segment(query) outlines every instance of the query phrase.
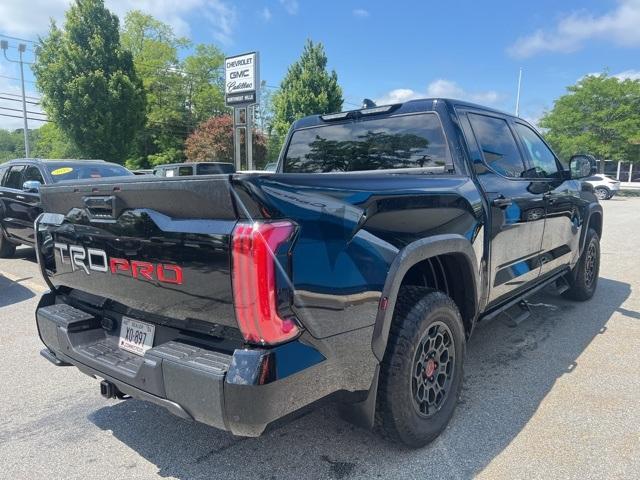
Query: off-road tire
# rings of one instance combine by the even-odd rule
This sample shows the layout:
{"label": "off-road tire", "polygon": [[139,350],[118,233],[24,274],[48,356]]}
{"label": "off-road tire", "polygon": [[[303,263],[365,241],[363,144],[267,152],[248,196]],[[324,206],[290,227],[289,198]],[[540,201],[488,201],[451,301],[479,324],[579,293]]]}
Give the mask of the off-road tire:
{"label": "off-road tire", "polygon": [[593,228],[589,228],[586,235],[585,244],[584,249],[578,262],[571,273],[567,277],[570,288],[563,293],[563,297],[578,301],[585,301],[590,299],[594,295],[597,285],[599,272],[600,256],[600,243],[598,234]]}
{"label": "off-road tire", "polygon": [[0,229],[0,258],[11,258],[14,254],[16,249],[16,245],[7,240],[1,228]]}
{"label": "off-road tire", "polygon": [[[463,375],[463,361],[465,353],[465,336],[463,322],[459,311],[452,299],[442,292],[422,287],[407,286],[401,288],[397,300],[384,358],[381,364],[376,411],[376,429],[383,437],[415,448],[423,446],[434,440],[446,427],[454,412],[462,385]],[[415,393],[414,372],[421,371],[420,355],[428,348],[422,343],[434,333],[434,328],[448,332],[453,346],[453,366],[445,365],[451,372],[451,377],[446,376],[448,390],[443,398],[439,407],[434,407],[431,414],[420,411],[425,404],[420,402]],[[429,345],[435,345],[437,339],[431,339]],[[426,375],[423,381],[428,384]],[[436,381],[440,378],[437,372]]]}

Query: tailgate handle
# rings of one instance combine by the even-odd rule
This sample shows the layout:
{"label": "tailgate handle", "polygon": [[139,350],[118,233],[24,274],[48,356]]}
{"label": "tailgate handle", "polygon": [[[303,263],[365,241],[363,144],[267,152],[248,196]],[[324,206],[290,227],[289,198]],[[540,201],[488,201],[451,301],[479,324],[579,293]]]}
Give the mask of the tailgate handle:
{"label": "tailgate handle", "polygon": [[84,204],[89,215],[90,220],[95,221],[114,221],[117,217],[117,197],[113,196],[90,196],[83,198]]}

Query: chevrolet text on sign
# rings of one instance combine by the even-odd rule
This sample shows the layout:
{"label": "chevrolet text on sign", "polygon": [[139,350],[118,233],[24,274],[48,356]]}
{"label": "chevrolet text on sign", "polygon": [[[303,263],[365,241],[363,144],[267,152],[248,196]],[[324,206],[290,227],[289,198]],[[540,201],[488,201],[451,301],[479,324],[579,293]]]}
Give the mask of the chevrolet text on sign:
{"label": "chevrolet text on sign", "polygon": [[259,81],[258,76],[258,58],[257,51],[228,58],[225,59],[225,96],[227,105],[251,104],[256,102],[257,85]]}

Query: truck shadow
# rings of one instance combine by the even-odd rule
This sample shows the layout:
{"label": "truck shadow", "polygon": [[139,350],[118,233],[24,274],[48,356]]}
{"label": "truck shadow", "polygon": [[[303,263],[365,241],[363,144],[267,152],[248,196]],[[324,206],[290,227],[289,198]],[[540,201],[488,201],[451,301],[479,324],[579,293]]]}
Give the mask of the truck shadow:
{"label": "truck shadow", "polygon": [[35,249],[31,247],[26,246],[22,246],[17,248],[15,253],[12,258],[15,259],[21,259],[33,262],[33,263],[37,263],[37,259]]}
{"label": "truck shadow", "polygon": [[21,302],[36,296],[33,292],[19,283],[21,281],[12,281],[0,274],[0,308]]}
{"label": "truck shadow", "polygon": [[201,425],[183,421],[154,405],[133,400],[102,408],[90,415],[90,420],[101,429],[112,431],[115,437],[157,466],[159,476],[186,479],[238,476],[244,478],[401,478],[409,467],[415,476],[426,477],[468,478],[481,471],[513,441],[527,424],[557,380],[579,368],[579,357],[596,336],[605,333],[607,321],[616,311],[625,313],[621,306],[632,292],[628,284],[601,277],[596,297],[588,303],[572,303],[552,294],[540,293],[531,298],[534,315],[517,327],[511,327],[499,319],[478,327],[468,347],[464,387],[456,414],[446,431],[432,444],[420,450],[410,450],[384,441],[372,433],[358,428],[340,419],[336,408],[326,406],[257,438],[244,439]]}

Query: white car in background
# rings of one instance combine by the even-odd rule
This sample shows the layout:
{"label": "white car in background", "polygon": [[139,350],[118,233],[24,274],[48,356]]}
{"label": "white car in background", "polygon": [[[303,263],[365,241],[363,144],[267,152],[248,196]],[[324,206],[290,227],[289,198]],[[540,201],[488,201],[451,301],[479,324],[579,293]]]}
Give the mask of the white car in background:
{"label": "white car in background", "polygon": [[592,185],[594,189],[595,194],[599,200],[607,200],[612,198],[620,189],[620,182],[607,175],[601,174],[594,174],[594,175],[583,180]]}

